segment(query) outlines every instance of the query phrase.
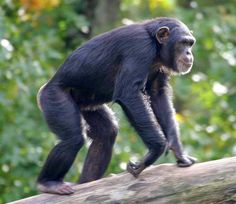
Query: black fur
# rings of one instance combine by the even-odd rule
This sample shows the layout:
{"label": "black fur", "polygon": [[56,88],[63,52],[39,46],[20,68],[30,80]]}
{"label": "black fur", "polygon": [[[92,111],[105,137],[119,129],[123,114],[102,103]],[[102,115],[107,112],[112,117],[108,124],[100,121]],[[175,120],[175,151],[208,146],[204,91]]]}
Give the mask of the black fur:
{"label": "black fur", "polygon": [[[131,164],[129,170],[133,175],[138,174],[145,168],[153,163],[164,151],[168,147],[173,150],[179,162],[192,164],[187,156],[183,158],[183,152],[174,115],[174,110],[169,93],[170,87],[168,83],[170,72],[179,72],[177,58],[186,47],[177,52],[180,46],[175,46],[181,39],[194,39],[187,27],[178,20],[170,18],[158,18],[149,21],[119,28],[95,37],[80,47],[71,54],[53,77],[39,92],[39,103],[50,129],[59,137],[60,143],[51,151],[38,179],[39,184],[48,181],[62,181],[73,162],[77,153],[83,144],[83,139],[81,118],[84,118],[87,124],[87,132],[92,141],[85,163],[80,181],[82,183],[98,179],[104,174],[111,157],[112,149],[117,133],[117,125],[111,111],[103,104],[111,101],[119,103],[125,112],[129,120],[136,130],[150,151],[138,165]],[[156,38],[156,31],[163,26],[169,27],[170,36],[167,44],[159,44]],[[136,173],[131,171],[139,169]]]}

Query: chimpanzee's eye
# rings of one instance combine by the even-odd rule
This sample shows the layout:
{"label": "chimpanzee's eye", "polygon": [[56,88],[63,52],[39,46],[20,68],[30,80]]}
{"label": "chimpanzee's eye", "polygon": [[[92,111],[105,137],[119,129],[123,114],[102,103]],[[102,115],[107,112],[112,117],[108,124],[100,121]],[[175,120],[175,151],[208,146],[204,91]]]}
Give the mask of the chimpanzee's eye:
{"label": "chimpanzee's eye", "polygon": [[193,46],[194,42],[194,41],[189,39],[185,39],[181,41],[181,44],[185,46],[191,46],[189,47]]}
{"label": "chimpanzee's eye", "polygon": [[192,47],[194,45],[195,41],[193,40],[189,40],[189,45]]}

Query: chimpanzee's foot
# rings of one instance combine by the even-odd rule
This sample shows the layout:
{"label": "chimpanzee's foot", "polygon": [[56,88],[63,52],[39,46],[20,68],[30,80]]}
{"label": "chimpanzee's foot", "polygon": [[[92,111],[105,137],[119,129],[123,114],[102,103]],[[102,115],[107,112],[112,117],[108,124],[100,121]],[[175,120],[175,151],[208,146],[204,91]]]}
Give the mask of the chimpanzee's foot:
{"label": "chimpanzee's foot", "polygon": [[72,187],[72,185],[74,184],[70,183],[55,181],[49,181],[45,182],[42,182],[37,184],[37,186],[38,190],[45,193],[49,193],[63,195],[68,195],[74,193],[75,191]]}
{"label": "chimpanzee's foot", "polygon": [[145,169],[145,165],[142,163],[134,163],[130,161],[129,162],[127,165],[127,171],[133,175],[134,177],[138,177],[139,174]]}
{"label": "chimpanzee's foot", "polygon": [[177,165],[180,167],[188,167],[194,164],[197,160],[196,158],[186,155],[180,155],[182,156],[178,156],[177,161]]}

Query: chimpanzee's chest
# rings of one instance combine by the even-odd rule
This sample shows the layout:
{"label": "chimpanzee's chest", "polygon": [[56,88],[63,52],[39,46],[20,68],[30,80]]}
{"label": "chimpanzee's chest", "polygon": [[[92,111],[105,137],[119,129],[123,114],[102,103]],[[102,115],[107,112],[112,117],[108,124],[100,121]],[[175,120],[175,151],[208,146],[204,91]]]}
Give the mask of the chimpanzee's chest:
{"label": "chimpanzee's chest", "polygon": [[152,92],[152,94],[154,94],[168,83],[170,77],[170,73],[168,73],[158,64],[156,64],[151,67],[150,73],[149,73],[145,89],[148,92]]}

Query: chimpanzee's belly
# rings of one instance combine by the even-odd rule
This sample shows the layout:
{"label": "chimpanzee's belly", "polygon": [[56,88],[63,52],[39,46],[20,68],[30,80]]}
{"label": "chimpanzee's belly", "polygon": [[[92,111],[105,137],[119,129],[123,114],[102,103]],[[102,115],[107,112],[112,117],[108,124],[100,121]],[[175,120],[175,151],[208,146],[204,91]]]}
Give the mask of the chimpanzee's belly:
{"label": "chimpanzee's belly", "polygon": [[105,103],[111,102],[112,100],[112,95],[113,95],[112,91],[100,92],[95,93],[88,91],[71,88],[70,91],[72,98],[74,99],[77,104],[83,108],[95,106],[101,105]]}

